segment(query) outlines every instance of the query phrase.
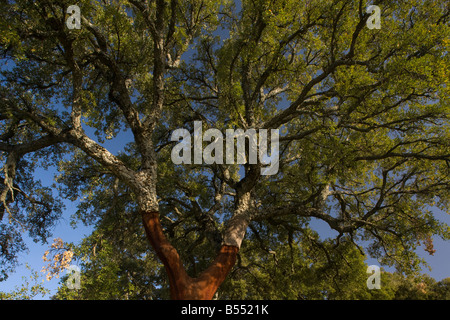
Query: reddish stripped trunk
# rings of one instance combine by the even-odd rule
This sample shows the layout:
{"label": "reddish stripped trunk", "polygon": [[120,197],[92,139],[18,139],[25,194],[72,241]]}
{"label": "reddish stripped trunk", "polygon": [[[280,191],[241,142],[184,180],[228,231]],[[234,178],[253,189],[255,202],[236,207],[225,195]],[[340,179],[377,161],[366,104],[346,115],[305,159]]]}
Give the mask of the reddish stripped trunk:
{"label": "reddish stripped trunk", "polygon": [[222,246],[217,256],[210,266],[196,278],[192,278],[188,276],[184,268],[177,250],[171,245],[163,233],[161,226],[158,212],[143,212],[142,217],[147,237],[158,256],[164,265],[169,279],[171,298],[175,300],[208,300],[212,299],[216,291],[231,270],[235,263],[238,250],[236,246],[222,245]]}

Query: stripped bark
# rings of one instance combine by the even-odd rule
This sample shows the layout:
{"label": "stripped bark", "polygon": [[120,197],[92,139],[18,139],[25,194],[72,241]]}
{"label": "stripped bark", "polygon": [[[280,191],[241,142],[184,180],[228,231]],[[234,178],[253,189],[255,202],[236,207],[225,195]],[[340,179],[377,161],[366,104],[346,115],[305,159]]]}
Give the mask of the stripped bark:
{"label": "stripped bark", "polygon": [[159,212],[150,212],[142,211],[141,213],[147,237],[159,258],[164,264],[169,280],[171,298],[175,300],[211,300],[218,288],[234,266],[239,248],[235,246],[223,244],[217,256],[210,266],[196,278],[188,276],[177,250],[172,246],[163,233],[159,217]]}

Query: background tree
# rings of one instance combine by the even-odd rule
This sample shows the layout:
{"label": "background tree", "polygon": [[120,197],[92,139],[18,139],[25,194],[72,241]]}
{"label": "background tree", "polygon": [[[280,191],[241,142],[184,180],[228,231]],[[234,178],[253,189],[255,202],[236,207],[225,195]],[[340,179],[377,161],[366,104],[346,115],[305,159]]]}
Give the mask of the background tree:
{"label": "background tree", "polygon": [[[448,85],[449,7],[445,1],[376,1],[382,9],[382,29],[367,29],[366,1],[245,1],[235,4],[224,1],[116,1],[112,2],[78,1],[82,14],[82,29],[67,29],[65,10],[71,3],[64,1],[16,1],[2,2],[0,33],[3,65],[0,92],[0,160],[3,164],[0,241],[4,275],[22,248],[20,229],[28,230],[33,238],[45,240],[51,227],[61,213],[61,203],[33,177],[33,168],[58,163],[62,174],[58,181],[61,195],[74,200],[81,197],[79,217],[92,221],[132,219],[142,220],[147,238],[167,271],[171,298],[210,299],[237,261],[244,266],[259,254],[245,249],[244,234],[250,239],[249,248],[257,245],[278,259],[300,255],[299,261],[291,257],[294,271],[308,260],[310,245],[322,251],[311,263],[342,263],[347,256],[364,252],[406,273],[418,269],[420,261],[413,250],[423,241],[432,252],[431,236],[449,237],[449,228],[434,217],[432,207],[448,212],[450,167]],[[192,131],[193,120],[202,120],[204,128],[281,129],[279,174],[261,177],[261,164],[174,165],[170,160],[172,129],[184,127]],[[313,235],[310,222],[319,219],[338,233],[336,239],[323,241]],[[105,139],[121,139],[120,131],[130,133],[133,141],[122,151],[114,154],[102,145]],[[105,242],[105,248],[118,248],[114,242]],[[273,268],[266,256],[265,271]]]}
{"label": "background tree", "polygon": [[45,283],[44,279],[40,279],[40,275],[39,272],[32,270],[27,264],[25,269],[30,270],[31,275],[27,277],[23,276],[23,282],[20,286],[16,286],[14,290],[7,292],[0,291],[0,300],[31,300],[37,298],[35,297],[42,298],[50,293],[50,289],[45,288],[44,282]]}

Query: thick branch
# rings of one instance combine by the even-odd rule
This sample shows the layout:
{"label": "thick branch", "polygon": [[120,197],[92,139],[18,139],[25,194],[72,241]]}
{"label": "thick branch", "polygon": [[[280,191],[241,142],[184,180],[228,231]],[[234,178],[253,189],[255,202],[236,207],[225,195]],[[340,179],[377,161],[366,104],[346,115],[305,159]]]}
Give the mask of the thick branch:
{"label": "thick branch", "polygon": [[91,139],[85,134],[82,132],[72,130],[64,136],[64,141],[65,141],[79,148],[92,158],[109,170],[128,185],[135,191],[142,191],[145,187],[139,179],[136,179],[136,173],[130,169],[120,160],[105,148],[100,145]]}
{"label": "thick branch", "polygon": [[224,237],[223,244],[240,248],[240,247],[245,236],[246,230],[250,222],[251,218],[251,196],[249,191],[245,193],[237,196],[237,203],[233,215],[228,222]]}

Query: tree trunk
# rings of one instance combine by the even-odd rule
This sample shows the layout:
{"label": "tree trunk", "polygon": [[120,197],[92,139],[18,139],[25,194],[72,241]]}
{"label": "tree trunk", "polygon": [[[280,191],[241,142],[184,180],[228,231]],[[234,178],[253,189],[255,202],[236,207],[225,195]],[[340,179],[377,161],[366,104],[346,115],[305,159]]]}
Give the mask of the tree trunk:
{"label": "tree trunk", "polygon": [[177,251],[169,242],[163,233],[159,217],[159,212],[141,212],[146,234],[153,248],[164,265],[169,278],[170,292],[171,298],[175,300],[211,300],[218,288],[234,266],[239,248],[231,245],[222,245],[221,249],[212,264],[196,278],[190,278],[187,274]]}

